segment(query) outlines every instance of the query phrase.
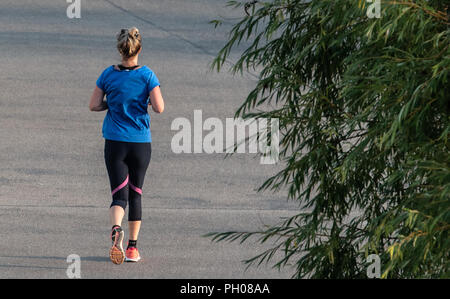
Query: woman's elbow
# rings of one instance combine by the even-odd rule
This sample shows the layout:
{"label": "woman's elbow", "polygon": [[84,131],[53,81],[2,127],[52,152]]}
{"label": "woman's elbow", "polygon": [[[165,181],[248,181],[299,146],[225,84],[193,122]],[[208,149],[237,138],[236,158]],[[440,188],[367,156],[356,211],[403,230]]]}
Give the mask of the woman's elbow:
{"label": "woman's elbow", "polygon": [[95,111],[99,111],[99,107],[95,105],[91,104],[89,106],[89,110],[95,112]]}
{"label": "woman's elbow", "polygon": [[152,107],[153,111],[159,114],[163,113],[164,109],[164,102],[159,102],[161,103],[157,103],[154,105],[152,105]]}
{"label": "woman's elbow", "polygon": [[159,114],[163,113],[164,109],[164,106],[160,107],[155,107],[153,108],[154,112],[158,113]]}

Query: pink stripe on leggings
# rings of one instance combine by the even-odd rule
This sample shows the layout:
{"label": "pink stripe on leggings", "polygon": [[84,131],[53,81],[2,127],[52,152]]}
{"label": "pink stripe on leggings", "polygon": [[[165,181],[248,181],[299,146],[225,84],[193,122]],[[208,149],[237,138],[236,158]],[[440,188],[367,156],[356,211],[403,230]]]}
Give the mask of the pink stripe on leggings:
{"label": "pink stripe on leggings", "polygon": [[136,192],[141,195],[142,195],[142,190],[139,188],[135,186],[131,183],[130,182],[130,187]]}
{"label": "pink stripe on leggings", "polygon": [[128,176],[127,176],[124,182],[117,187],[112,191],[112,195],[113,195],[120,190],[125,187],[128,183]]}

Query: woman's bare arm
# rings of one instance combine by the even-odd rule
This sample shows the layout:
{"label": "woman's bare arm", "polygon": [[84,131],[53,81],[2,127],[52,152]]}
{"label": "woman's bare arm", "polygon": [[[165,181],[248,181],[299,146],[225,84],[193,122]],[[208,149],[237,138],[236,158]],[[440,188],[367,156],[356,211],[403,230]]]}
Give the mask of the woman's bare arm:
{"label": "woman's bare arm", "polygon": [[101,89],[96,86],[91,97],[89,105],[89,109],[92,111],[103,111],[108,109],[106,101],[103,101],[105,94],[102,89]]}
{"label": "woman's bare arm", "polygon": [[154,112],[158,113],[162,113],[164,110],[164,101],[162,96],[161,91],[159,86],[156,86],[150,93],[150,104]]}

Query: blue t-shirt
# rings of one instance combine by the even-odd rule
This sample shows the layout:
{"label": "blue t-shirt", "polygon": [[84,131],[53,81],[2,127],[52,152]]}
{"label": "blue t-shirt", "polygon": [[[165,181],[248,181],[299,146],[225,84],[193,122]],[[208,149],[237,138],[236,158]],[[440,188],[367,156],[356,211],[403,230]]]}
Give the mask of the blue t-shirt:
{"label": "blue t-shirt", "polygon": [[158,79],[152,70],[146,66],[133,70],[116,70],[114,66],[110,66],[101,74],[96,83],[97,87],[103,90],[106,95],[108,110],[103,123],[102,131],[104,139],[119,141],[143,143],[151,142],[150,123],[150,117],[147,110],[149,102],[149,95],[151,90],[160,84]]}

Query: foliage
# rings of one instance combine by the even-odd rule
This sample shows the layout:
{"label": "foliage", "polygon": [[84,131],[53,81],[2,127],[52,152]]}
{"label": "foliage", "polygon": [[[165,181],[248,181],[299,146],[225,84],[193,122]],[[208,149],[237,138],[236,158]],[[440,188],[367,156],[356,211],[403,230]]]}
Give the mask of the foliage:
{"label": "foliage", "polygon": [[[248,45],[232,68],[232,72],[257,71],[260,79],[235,115],[245,118],[278,118],[280,123],[280,157],[283,169],[264,183],[259,191],[288,189],[289,199],[299,202],[299,213],[274,226],[250,232],[216,232],[207,235],[215,241],[248,241],[251,236],[258,236],[261,243],[273,242],[270,249],[246,261],[248,266],[273,262],[277,268],[293,267],[295,278],[366,278],[367,256],[374,253],[381,256],[382,278],[424,278],[449,277],[450,167],[449,148],[450,112],[450,36],[448,10],[450,1],[435,0],[399,1],[381,1],[381,18],[369,18],[366,14],[369,3],[362,0],[275,0],[271,1],[229,1],[230,6],[243,9],[243,16],[230,32],[228,43],[221,49],[211,66],[220,71],[233,49],[244,42]],[[220,19],[214,22],[219,27]],[[282,258],[276,258],[279,251]]]}

